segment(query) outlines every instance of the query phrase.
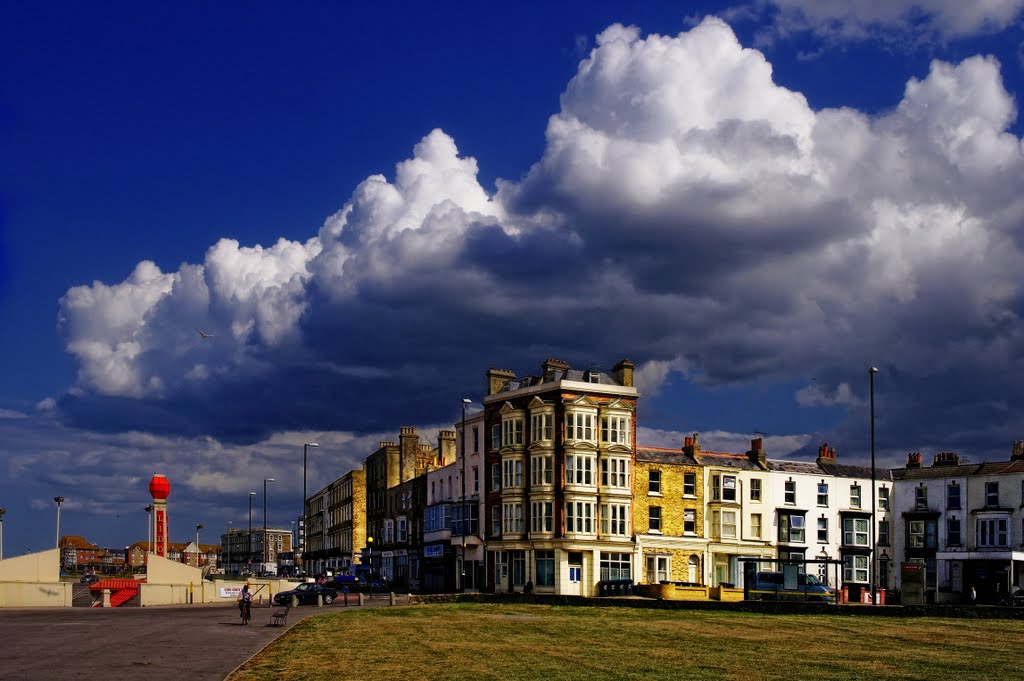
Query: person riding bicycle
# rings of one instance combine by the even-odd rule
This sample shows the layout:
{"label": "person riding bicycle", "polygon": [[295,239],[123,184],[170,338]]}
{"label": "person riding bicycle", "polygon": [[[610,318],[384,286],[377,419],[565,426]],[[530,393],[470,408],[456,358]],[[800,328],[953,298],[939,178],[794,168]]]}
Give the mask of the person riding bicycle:
{"label": "person riding bicycle", "polygon": [[247,584],[243,586],[243,587],[238,599],[238,603],[241,617],[243,621],[243,624],[247,624],[251,616],[251,612],[252,594],[249,590],[249,585]]}

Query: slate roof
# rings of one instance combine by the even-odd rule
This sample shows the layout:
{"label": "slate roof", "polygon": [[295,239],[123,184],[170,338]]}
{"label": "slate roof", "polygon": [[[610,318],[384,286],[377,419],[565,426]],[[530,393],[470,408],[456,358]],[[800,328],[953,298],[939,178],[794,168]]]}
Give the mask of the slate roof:
{"label": "slate roof", "polygon": [[1024,460],[1018,459],[1017,460],[949,465],[930,466],[918,468],[897,468],[892,471],[894,479],[906,480],[941,479],[941,478],[962,477],[977,475],[995,475],[1024,473]]}
{"label": "slate roof", "polygon": [[699,466],[700,465],[693,457],[678,449],[637,446],[636,451],[636,458],[638,461]]}

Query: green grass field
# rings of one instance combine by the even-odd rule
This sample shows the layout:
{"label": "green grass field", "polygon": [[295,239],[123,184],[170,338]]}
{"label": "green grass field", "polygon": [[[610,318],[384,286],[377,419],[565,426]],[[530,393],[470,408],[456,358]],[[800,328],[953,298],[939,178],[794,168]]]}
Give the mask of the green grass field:
{"label": "green grass field", "polygon": [[565,607],[468,603],[343,611],[312,617],[297,625],[231,676],[229,681],[254,681],[314,679],[474,679],[909,679],[934,680],[1021,679],[1024,675],[1019,646],[1024,639],[1024,621],[824,615],[771,615],[708,611]]}

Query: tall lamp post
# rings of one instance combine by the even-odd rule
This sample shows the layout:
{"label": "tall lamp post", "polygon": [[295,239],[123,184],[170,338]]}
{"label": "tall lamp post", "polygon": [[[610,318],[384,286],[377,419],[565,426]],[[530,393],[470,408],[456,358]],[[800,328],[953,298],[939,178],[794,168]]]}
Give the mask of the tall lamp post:
{"label": "tall lamp post", "polygon": [[0,508],[0,560],[3,560],[3,519],[6,512],[6,508]]}
{"label": "tall lamp post", "polygon": [[870,458],[872,493],[871,536],[871,582],[872,604],[877,604],[877,533],[876,516],[877,506],[876,499],[877,491],[875,457],[875,430],[874,407],[874,377],[878,371],[878,367],[870,366],[869,371],[870,419]]}
{"label": "tall lamp post", "polygon": [[60,510],[62,502],[65,500],[63,496],[57,496],[53,498],[56,503],[57,507],[56,524],[56,536],[57,540],[56,543],[58,550],[60,547]]}
{"label": "tall lamp post", "polygon": [[367,559],[369,568],[366,576],[368,588],[368,595],[372,597],[373,566],[372,563],[372,551],[373,537],[368,535],[367,540],[367,546],[368,554]]}
{"label": "tall lamp post", "polygon": [[462,460],[461,473],[461,531],[462,554],[460,584],[460,591],[465,591],[466,586],[465,582],[466,578],[466,539],[468,518],[466,516],[466,406],[472,402],[467,398],[462,398],[461,451]]}
{"label": "tall lamp post", "polygon": [[[317,448],[321,445],[315,443],[304,443],[303,448],[303,492],[302,505],[303,511],[302,515],[303,521],[303,533],[308,526],[307,489],[307,464],[308,448]],[[304,554],[304,540],[300,547],[302,558],[303,564],[305,559]],[[293,545],[293,555],[297,555],[295,547]]]}
{"label": "tall lamp post", "polygon": [[204,527],[201,523],[196,525],[196,537],[197,559],[197,563],[196,567],[200,567],[201,563],[202,551],[200,547],[200,530]]}
{"label": "tall lamp post", "polygon": [[228,531],[226,539],[226,557],[224,569],[224,574],[227,575],[231,574],[231,549],[232,539],[233,539],[231,530],[233,521],[229,520],[228,523]]}
{"label": "tall lamp post", "polygon": [[247,565],[251,574],[251,563],[253,555],[252,548],[252,500],[256,493],[257,492],[249,492],[249,524],[247,540]]}
{"label": "tall lamp post", "polygon": [[268,483],[275,482],[275,479],[270,478],[268,479],[264,479],[264,491],[263,500],[264,504],[263,515],[262,557],[263,569],[266,567],[266,563],[269,561],[268,554],[267,523],[267,487]]}

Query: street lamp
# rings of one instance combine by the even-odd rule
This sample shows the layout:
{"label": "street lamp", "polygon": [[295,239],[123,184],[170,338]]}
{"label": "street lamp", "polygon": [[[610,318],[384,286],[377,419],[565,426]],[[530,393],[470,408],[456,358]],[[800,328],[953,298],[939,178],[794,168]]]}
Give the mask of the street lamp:
{"label": "street lamp", "polygon": [[372,547],[373,539],[372,535],[367,537],[368,563],[367,579],[368,581],[368,595],[372,597],[373,566],[372,565]]}
{"label": "street lamp", "polygon": [[465,591],[466,565],[466,531],[467,533],[466,500],[466,406],[472,402],[467,398],[462,398],[462,419],[461,438],[462,460],[461,483],[461,507],[462,553],[460,587],[460,591]]}
{"label": "street lamp", "polygon": [[[303,448],[303,498],[302,500],[303,512],[302,516],[303,520],[303,528],[308,527],[308,522],[307,517],[308,513],[307,502],[307,460],[308,448],[312,447],[317,448],[321,445],[317,443],[304,443]],[[304,541],[300,548],[304,554]],[[295,552],[295,548],[293,545],[293,556]]]}
{"label": "street lamp", "polygon": [[264,491],[263,500],[264,504],[263,515],[263,528],[262,545],[263,549],[262,554],[263,569],[267,568],[265,563],[269,562],[268,553],[267,526],[267,484],[275,481],[275,479],[271,478],[269,479],[264,479]]}
{"label": "street lamp", "polygon": [[57,496],[53,498],[57,505],[56,527],[57,547],[59,550],[60,546],[60,512],[61,504],[65,499],[61,496]]}
{"label": "street lamp", "polygon": [[252,500],[256,493],[257,492],[249,492],[249,524],[247,540],[247,561],[249,570],[251,573],[251,561],[253,556],[252,547]]}
{"label": "street lamp", "polygon": [[0,508],[0,560],[3,560],[3,519],[6,512],[6,508]]}
{"label": "street lamp", "polygon": [[874,408],[874,377],[878,371],[878,367],[870,366],[869,371],[870,415],[870,458],[872,493],[871,497],[872,501],[871,544],[871,582],[872,604],[877,604],[877,531],[876,518],[877,506],[876,499],[877,491],[875,457],[875,431]]}
{"label": "street lamp", "polygon": [[196,539],[197,559],[197,563],[196,567],[200,567],[201,561],[202,551],[200,547],[200,530],[204,527],[201,523],[196,525]]}
{"label": "street lamp", "polygon": [[232,539],[233,539],[231,530],[233,521],[229,520],[228,523],[228,531],[226,541],[227,554],[224,569],[224,575],[231,575],[231,549]]}

